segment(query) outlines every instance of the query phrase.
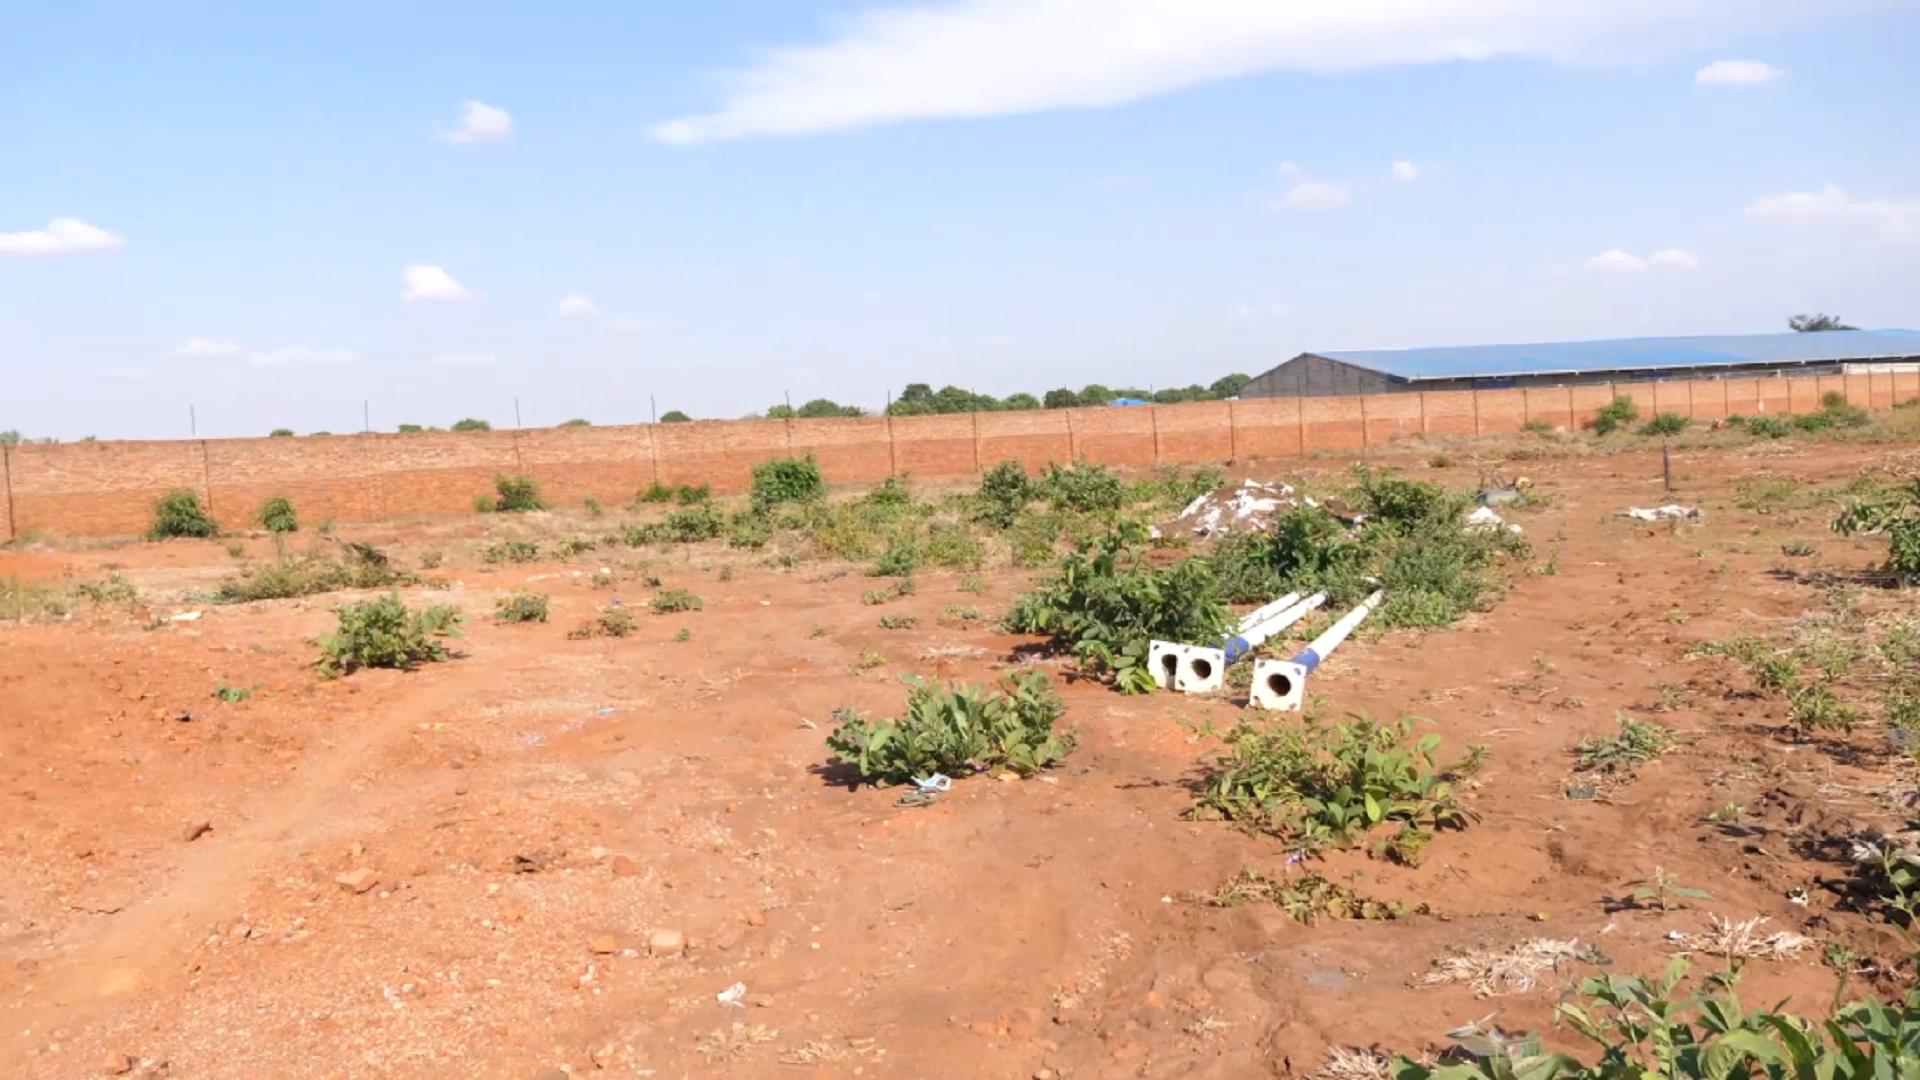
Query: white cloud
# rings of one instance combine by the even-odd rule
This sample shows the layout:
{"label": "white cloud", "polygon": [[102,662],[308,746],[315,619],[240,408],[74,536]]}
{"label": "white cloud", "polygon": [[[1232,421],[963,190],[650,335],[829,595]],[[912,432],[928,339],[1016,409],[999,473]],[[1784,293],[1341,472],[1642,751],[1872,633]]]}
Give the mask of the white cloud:
{"label": "white cloud", "polygon": [[0,234],[0,254],[36,256],[108,250],[123,247],[122,237],[75,218],[60,217],[53,219],[42,229]]}
{"label": "white cloud", "polygon": [[1898,240],[1920,236],[1920,199],[1856,199],[1838,185],[1829,184],[1818,192],[1792,192],[1759,199],[1748,205],[1744,212],[1749,219],[1804,226],[1862,228],[1878,233],[1884,238]]}
{"label": "white cloud", "polygon": [[571,294],[562,298],[558,304],[558,312],[561,317],[577,319],[593,318],[599,314],[597,306],[586,296],[579,294]]}
{"label": "white cloud", "polygon": [[441,366],[462,367],[491,366],[496,363],[496,355],[489,353],[435,353],[430,358],[431,363]]}
{"label": "white cloud", "polygon": [[137,366],[123,365],[104,368],[99,373],[101,378],[111,381],[137,381],[144,380],[148,374],[148,368]]}
{"label": "white cloud", "polygon": [[357,355],[350,350],[318,348],[301,345],[289,345],[267,352],[255,352],[248,355],[248,362],[255,367],[329,366],[351,364],[357,361]]}
{"label": "white cloud", "polygon": [[1786,71],[1763,61],[1722,59],[1713,62],[1697,70],[1695,76],[1696,83],[1706,85],[1749,85],[1771,82],[1785,76]]}
{"label": "white cloud", "polygon": [[499,141],[509,136],[513,126],[510,114],[505,110],[479,101],[469,100],[464,103],[460,122],[457,128],[447,136],[449,142],[465,144]]}
{"label": "white cloud", "polygon": [[1641,272],[1649,268],[1646,260],[1619,249],[1611,249],[1587,260],[1586,267],[1589,271],[1614,273],[1621,272]]}
{"label": "white cloud", "polygon": [[1201,83],[1279,69],[1332,73],[1388,65],[1537,56],[1564,62],[1645,58],[1649,52],[1691,46],[1693,39],[1731,27],[1750,31],[1775,27],[1825,10],[1811,0],[1779,0],[1766,6],[1728,2],[1676,4],[1663,0],[1437,0],[1420,4],[1397,0],[1183,0],[951,0],[940,5],[894,3],[841,19],[822,43],[775,48],[728,77],[717,109],[657,124],[652,134],[670,144],[759,136],[796,135],[923,118],[1005,115],[1059,108],[1113,106]]}
{"label": "white cloud", "polygon": [[1675,248],[1664,249],[1644,258],[1617,248],[1606,251],[1587,260],[1584,267],[1589,271],[1599,273],[1637,273],[1655,269],[1690,271],[1698,268],[1700,262],[1697,256],[1684,250]]}
{"label": "white cloud", "polygon": [[1391,170],[1393,180],[1404,183],[1410,183],[1420,179],[1421,171],[1414,162],[1406,160],[1397,160],[1392,163]]}
{"label": "white cloud", "polygon": [[403,271],[404,298],[408,300],[444,300],[459,301],[472,299],[473,295],[444,269],[438,266],[426,265],[411,265]]}
{"label": "white cloud", "polygon": [[216,339],[200,337],[189,337],[176,346],[172,354],[179,357],[208,358],[240,356],[244,350],[238,343]]}
{"label": "white cloud", "polygon": [[1288,179],[1295,179],[1301,176],[1303,172],[1302,167],[1297,163],[1289,160],[1281,162],[1277,168],[1278,175]]}
{"label": "white cloud", "polygon": [[1293,186],[1284,196],[1282,203],[1285,208],[1304,210],[1327,210],[1345,208],[1351,200],[1348,191],[1343,185],[1316,181],[1303,181]]}

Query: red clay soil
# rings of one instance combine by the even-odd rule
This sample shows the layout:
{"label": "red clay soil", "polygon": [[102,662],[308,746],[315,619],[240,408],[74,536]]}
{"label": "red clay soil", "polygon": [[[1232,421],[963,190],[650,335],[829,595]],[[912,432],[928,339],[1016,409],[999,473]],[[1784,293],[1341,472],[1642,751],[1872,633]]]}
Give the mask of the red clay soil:
{"label": "red clay soil", "polygon": [[[1337,852],[1316,868],[1369,894],[1430,905],[1432,917],[1300,925],[1270,903],[1218,909],[1191,900],[1246,867],[1293,875],[1276,840],[1183,817],[1212,744],[1180,721],[1228,725],[1243,712],[1235,698],[1123,697],[1050,661],[1081,742],[1062,768],[1024,782],[968,777],[930,807],[900,807],[897,790],[849,787],[822,744],[837,705],[897,714],[905,673],[989,680],[1022,642],[990,629],[1027,575],[990,569],[985,597],[961,592],[957,575],[922,574],[917,593],[877,609],[860,601],[871,580],[819,562],[784,571],[718,545],[659,557],[649,572],[703,595],[704,611],[639,617],[631,638],[566,639],[608,596],[644,603],[640,581],[596,590],[586,577],[607,555],[493,570],[474,555],[483,522],[355,529],[411,565],[426,549],[448,550],[449,591],[407,590],[409,601],[457,603],[469,620],[452,662],[324,680],[310,666],[340,595],[222,607],[169,601],[218,581],[235,563],[219,542],[145,543],[0,555],[0,575],[89,579],[118,564],[149,600],[146,609],[0,627],[0,778],[8,823],[0,843],[0,1074],[12,1077],[672,1076],[1237,1077],[1311,1073],[1335,1045],[1422,1053],[1469,1019],[1542,1029],[1575,972],[1549,973],[1536,991],[1481,999],[1463,985],[1421,986],[1433,962],[1459,949],[1550,937],[1595,946],[1621,971],[1658,972],[1672,931],[1756,916],[1892,964],[1898,939],[1818,885],[1841,872],[1812,846],[1889,816],[1867,792],[1894,774],[1867,731],[1844,753],[1788,738],[1780,704],[1741,693],[1721,663],[1686,658],[1699,643],[1772,630],[1823,601],[1820,589],[1782,573],[1781,542],[1804,537],[1819,550],[1799,568],[1859,572],[1884,545],[1829,535],[1818,512],[1796,520],[1734,508],[1735,484],[1763,472],[1834,484],[1898,450],[1824,447],[1805,452],[1701,451],[1678,461],[1678,500],[1705,508],[1702,524],[1652,527],[1615,516],[1623,506],[1663,502],[1657,454],[1528,462],[1545,506],[1515,515],[1555,574],[1521,573],[1503,603],[1446,631],[1356,637],[1314,677],[1327,711],[1422,716],[1452,755],[1483,742],[1493,754],[1469,796],[1478,822],[1435,839],[1419,869]],[[1684,745],[1588,801],[1567,798],[1576,740],[1611,731],[1620,710],[1679,730]],[[1750,963],[1742,990],[1752,1000],[1823,1009],[1837,981],[1816,948],[1797,959]],[[1608,908],[1659,866],[1712,896],[1669,914]],[[492,602],[523,581],[554,599],[548,624],[494,625]],[[978,605],[990,618],[964,627],[941,621],[950,604]],[[1912,597],[1873,589],[1871,609],[1916,611]],[[1705,819],[1728,802],[1748,809],[1738,830]],[[917,629],[880,630],[878,613],[917,613]],[[1409,458],[1413,472],[1471,484],[1473,470],[1436,471]],[[238,704],[211,696],[221,685],[254,691]],[[888,662],[856,673],[868,649]]]}

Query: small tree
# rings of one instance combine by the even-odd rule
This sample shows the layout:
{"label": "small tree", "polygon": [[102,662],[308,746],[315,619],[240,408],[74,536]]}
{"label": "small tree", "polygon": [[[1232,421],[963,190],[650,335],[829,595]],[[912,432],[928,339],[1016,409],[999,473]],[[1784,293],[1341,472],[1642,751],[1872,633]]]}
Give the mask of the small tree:
{"label": "small tree", "polygon": [[498,497],[493,508],[499,512],[527,512],[547,509],[531,476],[526,475],[508,476],[496,476],[495,487]]}
{"label": "small tree", "polygon": [[452,426],[452,430],[458,432],[481,431],[491,431],[491,426],[488,421],[481,419],[468,417],[455,422]]}
{"label": "small tree", "polygon": [[289,428],[282,427],[274,429],[270,432],[270,437],[279,438],[284,438],[293,437],[295,433]]}
{"label": "small tree", "polygon": [[1081,390],[1077,398],[1077,404],[1084,406],[1105,406],[1111,404],[1117,395],[1112,389],[1100,384],[1089,384]]}
{"label": "small tree", "polygon": [[1078,397],[1072,389],[1062,388],[1057,388],[1046,391],[1042,399],[1043,406],[1048,409],[1070,408],[1079,404]]}
{"label": "small tree", "polygon": [[563,422],[560,426],[564,428],[581,428],[590,427],[591,423],[587,419],[581,418],[574,418]]}
{"label": "small tree", "polygon": [[177,489],[169,492],[156,502],[153,527],[150,534],[153,539],[180,537],[206,538],[218,535],[218,525],[203,509],[198,495],[190,489]]}
{"label": "small tree", "polygon": [[1802,314],[1791,316],[1788,321],[1790,329],[1797,332],[1849,331],[1859,328],[1846,324],[1837,316],[1828,315],[1824,313],[1810,314]]}
{"label": "small tree", "polygon": [[765,462],[753,468],[751,494],[753,508],[763,511],[777,504],[813,501],[825,496],[826,486],[816,459],[809,455],[804,458],[782,458]]}
{"label": "small tree", "polygon": [[396,429],[397,433],[406,434],[420,433],[424,430],[421,425],[413,423],[403,423],[398,425]]}
{"label": "small tree", "polygon": [[1215,398],[1224,399],[1238,396],[1246,384],[1251,381],[1251,377],[1242,373],[1232,373],[1214,381],[1208,389]]}
{"label": "small tree", "polygon": [[441,638],[457,634],[462,617],[458,609],[450,605],[437,605],[421,611],[409,611],[395,592],[385,597],[335,608],[339,628],[321,639],[322,654],[315,666],[325,677],[338,677],[362,668],[394,668],[408,670],[420,663],[446,660],[448,651]]}
{"label": "small tree", "polygon": [[1630,396],[1620,395],[1597,411],[1591,425],[1597,434],[1606,435],[1626,424],[1638,419],[1639,413],[1636,402]]}
{"label": "small tree", "polygon": [[1041,408],[1041,402],[1031,394],[1023,392],[1017,392],[1006,397],[1001,403],[1001,408],[1010,411],[1026,411],[1035,410]]}
{"label": "small tree", "polygon": [[278,533],[287,533],[297,531],[298,525],[296,510],[291,500],[284,496],[274,496],[263,503],[256,516],[258,523],[269,532]]}
{"label": "small tree", "polygon": [[691,422],[692,418],[684,412],[675,408],[660,416],[660,422],[665,423],[680,423]]}

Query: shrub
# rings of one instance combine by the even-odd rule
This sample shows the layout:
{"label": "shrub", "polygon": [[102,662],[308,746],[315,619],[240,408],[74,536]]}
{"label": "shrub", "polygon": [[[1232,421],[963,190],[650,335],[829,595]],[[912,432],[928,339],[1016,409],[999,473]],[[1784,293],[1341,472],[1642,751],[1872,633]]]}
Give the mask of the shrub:
{"label": "shrub", "polygon": [[602,502],[595,496],[590,494],[583,500],[583,507],[591,518],[599,518],[603,516],[604,510]]}
{"label": "shrub", "polygon": [[909,614],[905,615],[892,615],[882,616],[878,622],[881,629],[890,630],[900,630],[917,628],[919,621],[918,616]]}
{"label": "shrub", "polygon": [[1576,745],[1577,765],[1580,770],[1632,774],[1643,764],[1663,754],[1673,743],[1671,730],[1657,723],[1637,720],[1620,712],[1615,718],[1619,729],[1617,734],[1584,738]]}
{"label": "shrub", "polygon": [[583,418],[574,418],[563,422],[559,427],[566,428],[585,428],[591,426],[591,422]]}
{"label": "shrub", "polygon": [[215,603],[232,603],[294,598],[351,588],[383,588],[417,583],[415,576],[396,569],[384,554],[367,545],[350,545],[339,560],[315,554],[294,557],[282,553],[272,560],[243,567],[238,575],[224,580],[214,593]]}
{"label": "shrub", "polygon": [[749,511],[735,514],[728,521],[728,543],[730,547],[755,550],[762,548],[773,538],[773,524],[766,515]]}
{"label": "shrub", "polygon": [[495,616],[497,621],[514,623],[527,622],[547,622],[549,610],[549,598],[545,595],[522,591],[516,591],[510,595],[502,598],[496,603]]}
{"label": "shrub", "polygon": [[206,538],[216,536],[219,530],[217,524],[203,509],[198,494],[188,489],[174,489],[163,496],[155,503],[153,523],[150,535],[154,540],[177,537]]}
{"label": "shrub", "polygon": [[886,548],[869,572],[871,576],[907,577],[920,567],[924,555],[920,545],[913,537],[896,535],[890,539]]}
{"label": "shrub", "polygon": [[1906,583],[1920,582],[1920,478],[1915,478],[1907,486],[1850,498],[1833,523],[1833,530],[1846,535],[1864,534],[1887,536],[1889,543],[1889,554],[1884,566],[1885,572]]}
{"label": "shrub", "polygon": [[824,497],[826,486],[816,459],[810,454],[804,458],[782,458],[768,461],[754,467],[752,471],[751,502],[756,509],[764,510],[780,504],[813,502]]}
{"label": "shrub", "polygon": [[656,481],[636,495],[635,503],[661,503],[674,502],[682,506],[693,506],[710,500],[710,485],[697,485],[681,484],[670,487]]}
{"label": "shrub", "polygon": [[661,415],[659,419],[660,423],[684,423],[691,422],[692,418],[682,410],[674,409]]}
{"label": "shrub", "polygon": [[496,507],[495,497],[482,493],[474,495],[473,506],[475,512],[483,514],[492,513]]}
{"label": "shrub", "polygon": [[322,655],[316,665],[322,674],[332,678],[363,668],[387,668],[410,669],[420,663],[446,660],[448,652],[441,638],[457,634],[462,615],[452,605],[437,605],[421,611],[408,611],[396,592],[381,598],[335,608],[339,627],[321,640]]}
{"label": "shrub", "polygon": [[435,550],[430,550],[422,553],[420,560],[420,566],[424,569],[436,569],[442,564],[444,556],[442,552]]}
{"label": "shrub", "polygon": [[400,434],[414,434],[421,433],[425,430],[422,425],[415,423],[402,423],[396,426],[396,432]]}
{"label": "shrub", "polygon": [[1397,826],[1400,834],[1380,850],[1417,863],[1428,834],[1443,828],[1465,828],[1471,817],[1458,798],[1456,784],[1484,762],[1484,749],[1472,748],[1464,761],[1445,767],[1436,763],[1437,734],[1415,738],[1412,718],[1384,725],[1358,713],[1330,730],[1309,714],[1300,726],[1239,722],[1223,736],[1227,749],[1212,763],[1192,816],[1227,820],[1279,836],[1302,851],[1358,845],[1379,826]]}
{"label": "shrub", "polygon": [[1530,419],[1521,426],[1524,433],[1542,436],[1551,435],[1555,430],[1554,425],[1543,419]]}
{"label": "shrub", "polygon": [[701,610],[705,607],[703,599],[684,588],[675,587],[663,590],[652,599],[651,606],[655,613],[662,614]]}
{"label": "shrub", "polygon": [[496,476],[494,483],[497,498],[494,509],[499,512],[526,512],[547,509],[532,478],[526,475],[510,476]]}
{"label": "shrub", "polygon": [[1034,486],[1023,466],[1018,462],[1009,460],[1000,463],[985,471],[976,496],[978,518],[1000,529],[1010,529],[1021,510],[1037,495]]}
{"label": "shrub", "polygon": [[536,560],[539,554],[537,544],[530,541],[505,541],[488,546],[482,550],[483,560],[490,564],[513,563],[524,563]]}
{"label": "shrub", "polygon": [[270,437],[279,438],[286,438],[293,437],[295,434],[292,429],[282,427],[274,429],[270,432]]}
{"label": "shrub", "polygon": [[451,430],[456,432],[491,431],[491,424],[486,420],[474,418],[464,418],[451,425]]}
{"label": "shrub", "polygon": [[1087,543],[1061,561],[1058,571],[1018,601],[1005,620],[1009,632],[1045,635],[1054,650],[1071,653],[1084,671],[1112,674],[1119,690],[1144,693],[1155,686],[1146,662],[1150,639],[1209,643],[1222,637],[1231,621],[1219,597],[1210,566],[1205,560],[1190,558],[1163,569],[1146,560],[1139,546],[1145,537],[1144,527],[1128,521],[1114,527],[1103,537]]}
{"label": "shrub", "polygon": [[275,496],[264,502],[256,515],[256,519],[263,528],[272,533],[286,533],[298,531],[298,520],[294,505],[286,496]]}
{"label": "shrub", "polygon": [[81,582],[74,585],[72,591],[75,597],[97,606],[132,606],[138,602],[138,593],[131,581],[119,570],[112,570],[99,582]]}
{"label": "shrub", "polygon": [[1691,421],[1681,414],[1670,412],[1662,412],[1657,414],[1640,428],[1640,434],[1647,436],[1671,436],[1683,433],[1689,426]]}
{"label": "shrub", "polygon": [[1065,709],[1044,672],[1032,671],[1005,676],[994,689],[951,683],[944,689],[924,680],[910,679],[905,716],[871,723],[864,714],[841,708],[833,714],[838,725],[825,742],[840,760],[853,766],[864,780],[897,785],[938,773],[959,777],[977,770],[1007,769],[1026,776],[1057,763],[1073,748],[1074,735],[1053,730]]}
{"label": "shrub", "polygon": [[1610,434],[1617,429],[1638,419],[1640,414],[1636,402],[1629,396],[1622,395],[1616,397],[1606,405],[1597,410],[1591,425],[1596,434],[1603,435]]}
{"label": "shrub", "polygon": [[1063,530],[1063,523],[1057,514],[1024,512],[1018,515],[1009,533],[1012,561],[1016,566],[1029,567],[1042,565],[1054,559]]}
{"label": "shrub", "polygon": [[553,545],[552,552],[556,558],[565,558],[593,551],[598,547],[598,541],[588,537],[575,536],[558,541]]}
{"label": "shrub", "polygon": [[1117,474],[1103,464],[1082,461],[1065,468],[1052,464],[1037,484],[1039,493],[1057,509],[1081,512],[1117,511],[1125,504],[1125,485]]}
{"label": "shrub", "polygon": [[1757,416],[1747,420],[1743,427],[1748,433],[1760,438],[1779,439],[1788,436],[1793,430],[1792,425],[1787,420],[1770,416]]}
{"label": "shrub", "polygon": [[632,633],[636,623],[631,613],[623,607],[610,605],[600,609],[594,618],[569,631],[567,635],[568,639],[584,639],[597,636],[624,637]]}

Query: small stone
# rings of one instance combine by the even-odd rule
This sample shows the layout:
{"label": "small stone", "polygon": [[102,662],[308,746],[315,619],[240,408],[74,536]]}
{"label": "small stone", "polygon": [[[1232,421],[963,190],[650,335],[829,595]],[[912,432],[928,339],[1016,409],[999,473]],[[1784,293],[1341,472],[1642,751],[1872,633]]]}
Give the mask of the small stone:
{"label": "small stone", "polygon": [[335,882],[342,887],[356,894],[362,894],[371,889],[378,881],[378,874],[370,868],[363,866],[335,877]]}
{"label": "small stone", "polygon": [[117,1051],[108,1053],[102,1061],[101,1072],[106,1075],[123,1075],[132,1071],[135,1062],[131,1055]]}
{"label": "small stone", "polygon": [[349,852],[350,858],[357,859],[364,855],[366,849],[364,843],[359,841],[355,841],[349,847]]}
{"label": "small stone", "polygon": [[626,855],[616,855],[611,862],[611,869],[613,874],[617,876],[633,876],[639,873],[639,868],[634,860]]}
{"label": "small stone", "polygon": [[595,1049],[590,1053],[590,1057],[596,1068],[603,1069],[609,1068],[615,1060],[617,1052],[615,1044],[609,1043]]}
{"label": "small stone", "polygon": [[1054,1080],[1056,1073],[1052,1069],[1043,1066],[1035,1070],[1032,1075],[1033,1080]]}
{"label": "small stone", "polygon": [[603,955],[618,952],[620,947],[617,939],[611,934],[602,934],[593,938],[589,944],[590,952]]}
{"label": "small stone", "polygon": [[764,926],[767,922],[765,914],[761,912],[752,912],[747,915],[746,921],[749,926],[758,927]]}
{"label": "small stone", "polygon": [[679,956],[686,950],[686,942],[683,932],[665,928],[652,930],[648,939],[648,953],[653,956]]}
{"label": "small stone", "polygon": [[211,830],[211,822],[206,820],[196,820],[188,823],[182,832],[182,837],[185,842],[192,842]]}

